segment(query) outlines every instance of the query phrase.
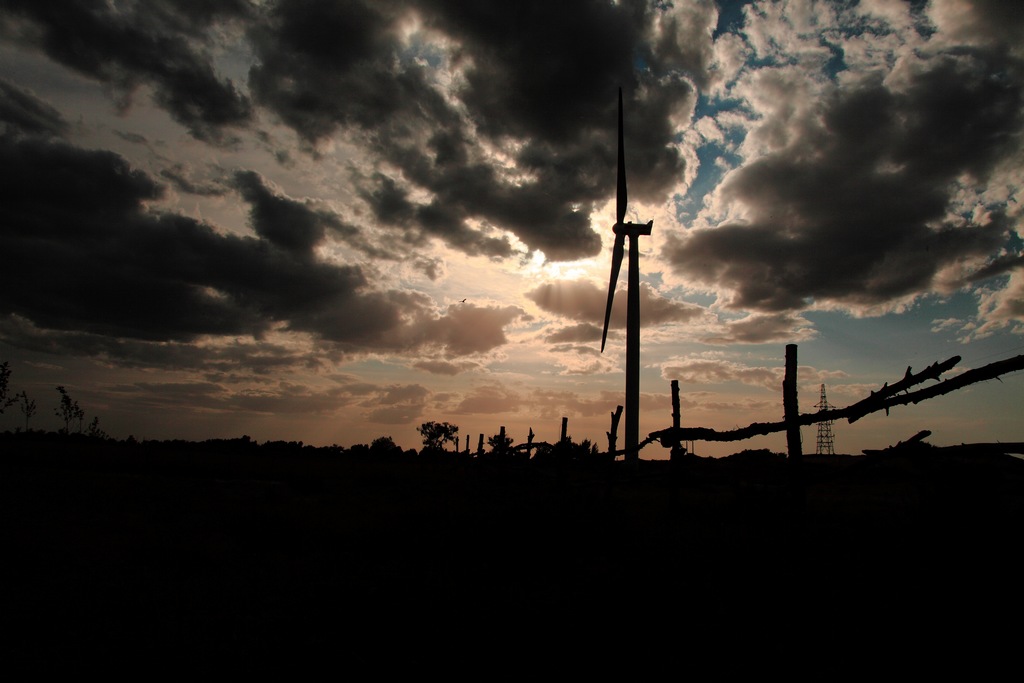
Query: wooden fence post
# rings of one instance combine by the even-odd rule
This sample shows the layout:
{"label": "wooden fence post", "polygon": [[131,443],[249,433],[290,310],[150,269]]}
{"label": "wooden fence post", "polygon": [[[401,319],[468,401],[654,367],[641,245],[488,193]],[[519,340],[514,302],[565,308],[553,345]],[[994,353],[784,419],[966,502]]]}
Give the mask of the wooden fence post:
{"label": "wooden fence post", "polygon": [[[679,430],[681,423],[680,403],[679,392],[679,384],[678,380],[671,380],[672,404],[672,417],[674,430]],[[686,453],[686,449],[682,447],[681,440],[677,439],[672,445],[670,452],[670,460],[674,460],[682,456]]]}
{"label": "wooden fence post", "polygon": [[673,427],[677,429],[681,426],[680,404],[679,393],[679,385],[678,380],[671,380],[672,404],[672,409]]}
{"label": "wooden fence post", "polygon": [[790,459],[798,462],[802,460],[802,449],[800,429],[797,384],[797,344],[788,344],[786,348],[785,363],[785,375],[783,385],[784,418],[786,425],[788,455]]}
{"label": "wooden fence post", "polygon": [[614,460],[617,440],[617,431],[619,423],[623,410],[623,405],[618,405],[615,412],[611,412],[611,426],[610,431],[606,433],[608,440],[608,451],[611,460]]}
{"label": "wooden fence post", "polygon": [[793,344],[786,345],[785,372],[783,386],[784,420],[786,428],[789,466],[791,513],[802,521],[806,505],[806,491],[804,481],[802,445],[800,431],[797,383],[797,346]]}

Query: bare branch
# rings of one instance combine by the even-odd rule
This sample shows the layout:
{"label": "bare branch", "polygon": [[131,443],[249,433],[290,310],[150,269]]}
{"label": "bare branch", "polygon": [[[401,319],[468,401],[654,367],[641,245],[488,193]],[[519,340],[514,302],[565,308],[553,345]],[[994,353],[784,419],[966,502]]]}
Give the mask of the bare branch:
{"label": "bare branch", "polygon": [[[915,404],[927,399],[946,394],[970,384],[996,378],[1003,374],[1020,370],[1024,367],[1024,355],[1020,355],[1013,358],[991,364],[972,370],[967,371],[958,376],[921,390],[885,400],[883,405],[874,410],[887,409],[892,406],[911,403]],[[844,415],[851,423],[863,416],[853,412],[850,416]]]}
{"label": "bare branch", "polygon": [[904,378],[892,385],[886,383],[878,392],[872,392],[869,397],[845,409],[851,414],[847,418],[851,423],[860,417],[874,411],[884,408],[886,399],[902,391],[906,391],[910,387],[930,379],[937,379],[944,372],[952,368],[961,360],[961,356],[955,356],[945,361],[934,363],[923,371],[914,376],[911,372],[912,368],[908,367]]}

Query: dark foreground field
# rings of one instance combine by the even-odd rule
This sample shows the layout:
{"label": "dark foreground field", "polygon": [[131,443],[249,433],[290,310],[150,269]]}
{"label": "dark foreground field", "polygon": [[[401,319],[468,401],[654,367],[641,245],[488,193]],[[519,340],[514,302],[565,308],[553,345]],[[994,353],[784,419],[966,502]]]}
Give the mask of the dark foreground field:
{"label": "dark foreground field", "polygon": [[[267,658],[329,656],[351,666],[395,667],[416,643],[454,663],[485,647],[515,661],[542,646],[565,651],[573,643],[599,647],[682,648],[677,656],[698,657],[701,642],[775,639],[799,650],[810,640],[844,642],[859,650],[898,647],[925,634],[976,634],[1009,622],[1019,630],[1022,521],[1024,517],[1024,461],[1005,454],[933,449],[828,458],[808,456],[800,469],[768,453],[746,453],[719,460],[641,461],[638,467],[495,461],[399,456],[384,460],[303,450],[280,452],[189,444],[155,445],[53,439],[4,443],[0,461],[0,513],[2,517],[4,660],[41,666],[79,661],[256,664]],[[382,642],[405,654],[380,660]]]}

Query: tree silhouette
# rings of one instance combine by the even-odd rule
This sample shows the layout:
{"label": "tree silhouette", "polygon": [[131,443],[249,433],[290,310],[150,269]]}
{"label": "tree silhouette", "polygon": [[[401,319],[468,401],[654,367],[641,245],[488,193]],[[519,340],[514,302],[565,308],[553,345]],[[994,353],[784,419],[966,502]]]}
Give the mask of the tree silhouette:
{"label": "tree silhouette", "polygon": [[429,451],[438,451],[442,450],[445,443],[450,442],[454,443],[457,449],[459,427],[447,422],[441,422],[429,421],[420,425],[417,429],[423,440],[424,450]]}
{"label": "tree silhouette", "polygon": [[379,457],[394,457],[402,454],[402,449],[394,441],[392,437],[388,436],[382,436],[373,440],[369,447],[369,451],[372,456]]}
{"label": "tree silhouette", "polygon": [[[91,437],[99,439],[107,439],[108,435],[103,430],[99,428],[99,420],[98,416],[94,416],[93,420],[90,423],[87,430],[87,434]],[[84,413],[82,413],[83,417]]]}
{"label": "tree silhouette", "polygon": [[34,399],[30,399],[24,390],[15,395],[14,399],[19,403],[20,410],[25,418],[25,431],[29,432],[29,422],[36,412],[36,403]]}
{"label": "tree silhouette", "polygon": [[61,433],[67,434],[70,433],[70,426],[71,422],[77,420],[79,424],[79,432],[81,432],[85,413],[80,407],[77,401],[73,401],[64,386],[57,386],[57,390],[61,395],[59,407],[53,412],[65,423]]}
{"label": "tree silhouette", "polygon": [[17,396],[13,397],[8,397],[9,385],[9,380],[11,373],[8,362],[6,361],[0,364],[0,414],[2,414],[6,408],[14,404],[17,400]]}

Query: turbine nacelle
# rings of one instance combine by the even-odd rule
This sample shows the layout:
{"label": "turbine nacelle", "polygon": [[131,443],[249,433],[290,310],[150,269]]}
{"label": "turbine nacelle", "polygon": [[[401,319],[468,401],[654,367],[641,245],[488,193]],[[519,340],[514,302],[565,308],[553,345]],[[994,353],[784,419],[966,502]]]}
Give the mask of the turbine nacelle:
{"label": "turbine nacelle", "polygon": [[640,236],[647,236],[652,233],[653,219],[646,224],[624,223],[618,223],[613,226],[613,233],[617,235],[622,235],[626,237],[635,235]]}

